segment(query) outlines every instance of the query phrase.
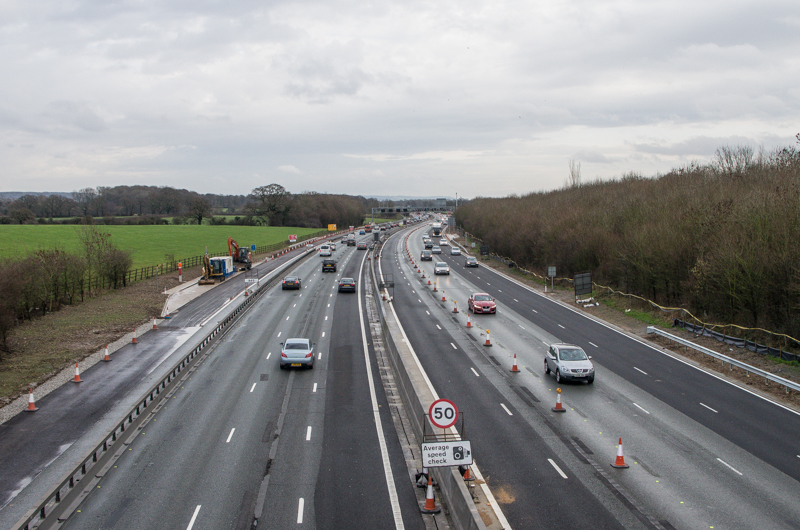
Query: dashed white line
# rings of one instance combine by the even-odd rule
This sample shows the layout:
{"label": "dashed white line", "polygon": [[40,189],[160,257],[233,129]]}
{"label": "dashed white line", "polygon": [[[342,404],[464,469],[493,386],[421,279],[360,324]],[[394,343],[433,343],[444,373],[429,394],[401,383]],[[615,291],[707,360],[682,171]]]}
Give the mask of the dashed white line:
{"label": "dashed white line", "polygon": [[739,475],[742,476],[743,474],[725,462],[719,458],[717,458],[717,460]]}
{"label": "dashed white line", "polygon": [[226,443],[228,443],[230,442],[233,435],[235,431],[235,427],[234,429],[233,427],[226,441]]}
{"label": "dashed white line", "polygon": [[430,315],[430,314],[426,309],[426,314]]}
{"label": "dashed white line", "polygon": [[277,335],[277,337],[280,337],[282,332],[279,332]]}
{"label": "dashed white line", "polygon": [[293,304],[293,307],[296,307],[297,304],[295,304],[297,303]]}
{"label": "dashed white line", "polygon": [[310,441],[311,438],[312,426],[308,426],[307,431],[306,437],[306,441]]}
{"label": "dashed white line", "polygon": [[268,360],[270,358],[271,354],[271,352],[269,352],[266,358]]}
{"label": "dashed white line", "polygon": [[718,411],[708,406],[701,402],[700,405],[715,413],[718,413]]}
{"label": "dashed white line", "polygon": [[318,360],[321,360],[322,356],[322,352],[318,352]]}
{"label": "dashed white line", "polygon": [[329,304],[328,302],[327,307],[330,307],[330,303]]}
{"label": "dashed white line", "polygon": [[472,367],[470,368],[475,375],[476,377],[480,377],[480,376],[477,371],[473,368]]}
{"label": "dashed white line", "polygon": [[201,508],[201,505],[197,505],[192,517],[187,528],[187,530],[191,530],[192,529],[197,517],[199,512]]}
{"label": "dashed white line", "polygon": [[320,336],[325,337],[325,332],[322,332],[322,335]]}
{"label": "dashed white line", "polygon": [[298,509],[297,524],[302,524],[303,520],[304,499],[303,498],[299,498]]}
{"label": "dashed white line", "polygon": [[642,370],[637,367],[634,366],[633,368],[641,373],[645,375],[648,375],[647,372],[646,372]]}
{"label": "dashed white line", "polygon": [[315,383],[313,384],[312,393],[316,393],[317,389],[317,385],[319,384]]}
{"label": "dashed white line", "polygon": [[513,416],[513,413],[504,405],[506,404],[501,403],[501,407],[506,411],[508,415]]}
{"label": "dashed white line", "polygon": [[287,316],[286,319],[288,321],[290,317],[291,316]]}
{"label": "dashed white line", "polygon": [[518,302],[520,301],[516,299],[512,299],[516,302]]}
{"label": "dashed white line", "polygon": [[252,393],[253,392],[255,388],[257,383],[253,383],[252,387],[251,388],[250,393]]}
{"label": "dashed white line", "polygon": [[457,351],[457,349],[456,345],[451,342],[452,343],[450,343],[454,350],[455,348]]}
{"label": "dashed white line", "polygon": [[563,325],[559,324],[558,325],[559,327],[563,329],[565,329],[565,327]]}
{"label": "dashed white line", "polygon": [[587,342],[594,347],[598,347],[597,345],[591,342]]}
{"label": "dashed white line", "polygon": [[437,323],[436,325],[437,329],[441,330],[442,329]]}
{"label": "dashed white line", "polygon": [[328,320],[328,315],[327,317],[326,315],[324,320],[328,321],[326,320]]}
{"label": "dashed white line", "polygon": [[521,325],[519,325],[520,328],[524,330],[525,328]]}
{"label": "dashed white line", "polygon": [[548,461],[555,469],[561,476],[561,477],[565,479],[569,478],[567,476],[561,469],[553,460],[548,458]]}
{"label": "dashed white line", "polygon": [[418,301],[419,302],[421,303],[421,301],[419,298]]}
{"label": "dashed white line", "polygon": [[636,403],[633,403],[634,407],[635,406],[644,412],[649,415],[650,414],[647,410],[640,406]]}
{"label": "dashed white line", "polygon": [[533,312],[539,314],[537,313],[539,312],[534,309],[532,309]]}

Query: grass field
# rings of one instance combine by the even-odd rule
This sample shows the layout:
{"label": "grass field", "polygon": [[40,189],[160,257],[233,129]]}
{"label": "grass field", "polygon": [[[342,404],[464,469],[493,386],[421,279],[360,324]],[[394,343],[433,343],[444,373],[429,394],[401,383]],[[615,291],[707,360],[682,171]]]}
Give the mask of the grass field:
{"label": "grass field", "polygon": [[[111,234],[111,240],[118,248],[131,251],[135,268],[163,263],[170,254],[176,259],[202,255],[207,245],[209,253],[227,252],[227,238],[232,237],[241,245],[268,245],[288,240],[289,233],[301,236],[320,231],[315,228],[185,225],[105,226],[97,226],[99,231]],[[74,225],[0,225],[0,259],[23,258],[30,252],[45,249],[57,248],[70,252],[81,251],[80,235],[81,227]]]}

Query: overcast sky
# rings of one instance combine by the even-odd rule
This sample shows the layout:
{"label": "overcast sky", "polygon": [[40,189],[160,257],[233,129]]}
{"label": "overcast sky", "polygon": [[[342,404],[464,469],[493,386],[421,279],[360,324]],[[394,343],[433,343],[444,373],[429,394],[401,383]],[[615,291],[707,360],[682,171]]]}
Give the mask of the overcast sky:
{"label": "overcast sky", "polygon": [[694,161],[708,161],[718,146],[747,144],[766,147],[798,145],[793,136],[800,131],[800,1],[619,0],[615,1],[339,0],[219,0],[4,0],[0,5],[0,191],[70,191],[85,187],[139,184],[180,187],[205,193],[246,194],[255,187],[277,181],[292,192],[311,191],[369,195],[498,196],[559,188],[566,182],[570,158],[580,162],[584,181],[636,172],[649,176]]}

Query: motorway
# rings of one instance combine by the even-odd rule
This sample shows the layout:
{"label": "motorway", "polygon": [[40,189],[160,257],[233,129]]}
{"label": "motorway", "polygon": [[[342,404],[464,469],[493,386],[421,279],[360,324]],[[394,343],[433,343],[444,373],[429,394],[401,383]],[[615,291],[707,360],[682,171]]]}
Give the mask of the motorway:
{"label": "motorway", "polygon": [[[464,416],[462,437],[471,442],[475,461],[511,528],[658,528],[798,528],[800,512],[793,495],[800,490],[800,424],[796,413],[613,328],[489,268],[465,269],[462,257],[445,253],[419,265],[438,284],[436,294],[406,256],[422,252],[422,226],[397,232],[383,245],[378,272],[394,280],[391,304],[437,395],[454,401]],[[322,273],[318,256],[299,260],[293,273],[304,279],[301,291],[268,290],[211,348],[202,363],[145,426],[113,468],[64,527],[75,529],[246,529],[256,524],[270,528],[342,528],[360,524],[373,528],[425,528],[376,363],[366,313],[366,253],[340,244],[336,253],[338,273]],[[113,363],[101,363],[84,372],[82,385],[65,385],[40,401],[37,414],[21,414],[0,428],[0,529],[12,526],[71,465],[159,374],[193,344],[205,324],[221,320],[245,287],[241,277],[226,281],[179,310],[170,321],[115,354]],[[597,373],[594,384],[561,384],[566,414],[554,414],[556,382],[542,371],[544,351],[551,342],[574,342],[592,354]],[[310,337],[316,344],[314,370],[279,370],[280,342],[292,336]],[[471,292],[487,292],[498,300],[498,315],[470,315],[473,328],[467,329],[466,299]],[[337,280],[344,275],[358,279],[358,293],[337,293]],[[621,436],[629,469],[611,469]],[[438,258],[451,264],[451,275],[433,277],[433,265]],[[259,277],[298,254],[257,266]],[[510,373],[514,353],[521,372]],[[493,347],[483,346],[490,327]]]}
{"label": "motorway", "polygon": [[[449,256],[449,246],[431,262],[417,261],[427,277],[437,281],[437,294],[405,256],[407,249],[416,260],[422,249],[421,228],[406,239],[395,236],[387,246],[380,262],[383,273],[395,277],[394,306],[412,345],[440,396],[452,399],[468,415],[466,438],[471,441],[477,464],[501,505],[512,528],[605,528],[618,524],[631,528],[798,528],[800,511],[792,493],[800,490],[799,414],[693,366],[550,299],[490,268],[466,269],[463,256]],[[595,384],[562,384],[566,414],[554,414],[556,380],[543,372],[543,358],[548,344],[567,341],[583,347],[593,358],[597,373]],[[466,329],[468,294],[486,291],[498,300],[498,315],[471,315],[472,329]],[[612,470],[617,440],[622,436],[629,470]],[[451,275],[433,277],[433,267],[438,259],[450,264]],[[486,328],[490,328],[493,347],[484,347]],[[510,373],[515,352],[521,373]],[[452,313],[455,299],[461,312]],[[448,301],[441,302],[442,289]]]}

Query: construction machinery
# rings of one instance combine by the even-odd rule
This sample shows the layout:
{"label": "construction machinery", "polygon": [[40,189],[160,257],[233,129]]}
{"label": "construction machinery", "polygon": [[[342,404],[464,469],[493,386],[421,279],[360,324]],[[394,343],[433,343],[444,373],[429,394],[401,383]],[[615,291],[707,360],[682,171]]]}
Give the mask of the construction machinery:
{"label": "construction machinery", "polygon": [[229,256],[232,257],[234,262],[244,265],[238,270],[250,270],[252,265],[252,259],[250,251],[247,247],[239,247],[236,241],[229,237],[228,240]]}
{"label": "construction machinery", "polygon": [[229,276],[235,272],[232,257],[228,256],[218,257],[209,257],[207,253],[204,258],[203,275],[199,281],[199,285],[209,285],[214,284],[216,280],[223,281]]}

